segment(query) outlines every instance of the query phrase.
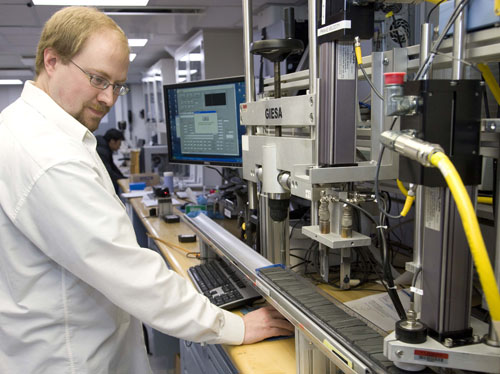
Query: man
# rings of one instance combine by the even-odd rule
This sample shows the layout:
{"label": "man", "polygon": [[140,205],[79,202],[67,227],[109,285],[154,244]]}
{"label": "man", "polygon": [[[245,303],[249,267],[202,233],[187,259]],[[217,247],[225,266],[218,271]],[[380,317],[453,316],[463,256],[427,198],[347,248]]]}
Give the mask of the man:
{"label": "man", "polygon": [[109,129],[104,136],[96,136],[97,144],[97,151],[106,168],[113,183],[114,188],[116,193],[118,193],[119,188],[117,180],[125,177],[121,172],[114,162],[113,157],[113,152],[117,151],[120,148],[122,140],[125,140],[122,132],[116,129]]}
{"label": "man", "polygon": [[242,318],[212,305],[184,279],[167,268],[158,253],[138,247],[131,223],[96,150],[96,139],[92,133],[120,95],[127,93],[128,43],[123,31],[107,16],[92,8],[74,7],[57,11],[45,25],[37,51],[35,81],[26,83],[20,98],[0,114],[0,373],[150,373],[141,327],[142,321],[165,333],[189,340],[232,344],[251,343],[275,335],[289,334],[294,329],[277,311],[263,308]]}

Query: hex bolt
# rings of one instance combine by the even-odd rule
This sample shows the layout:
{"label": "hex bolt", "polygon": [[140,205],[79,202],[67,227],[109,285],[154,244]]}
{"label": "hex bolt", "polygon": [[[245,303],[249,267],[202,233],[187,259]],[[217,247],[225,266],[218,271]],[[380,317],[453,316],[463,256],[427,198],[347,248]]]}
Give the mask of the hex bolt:
{"label": "hex bolt", "polygon": [[395,355],[400,358],[404,355],[404,351],[399,349],[395,351]]}
{"label": "hex bolt", "polygon": [[383,65],[387,66],[389,63],[389,59],[388,58],[384,58],[383,61]]}

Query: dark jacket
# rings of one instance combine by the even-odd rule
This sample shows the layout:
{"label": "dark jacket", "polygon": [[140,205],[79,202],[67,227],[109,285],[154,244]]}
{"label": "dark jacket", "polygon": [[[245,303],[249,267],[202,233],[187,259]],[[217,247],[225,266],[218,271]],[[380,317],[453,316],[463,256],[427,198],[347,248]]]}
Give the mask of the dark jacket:
{"label": "dark jacket", "polygon": [[110,176],[114,186],[114,187],[117,194],[119,190],[118,184],[116,180],[126,178],[121,172],[115,164],[113,160],[113,151],[109,147],[108,143],[104,137],[100,135],[96,136],[97,142],[97,151],[107,170]]}

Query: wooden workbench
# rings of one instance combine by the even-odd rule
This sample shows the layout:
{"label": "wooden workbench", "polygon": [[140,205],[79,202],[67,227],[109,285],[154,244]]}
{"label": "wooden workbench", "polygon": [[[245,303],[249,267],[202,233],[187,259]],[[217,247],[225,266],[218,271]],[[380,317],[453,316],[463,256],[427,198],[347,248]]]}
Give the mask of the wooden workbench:
{"label": "wooden workbench", "polygon": [[[296,374],[295,349],[295,340],[291,338],[272,341],[266,341],[249,345],[233,346],[227,345],[223,346],[235,366],[241,374]],[[181,234],[189,234],[194,232],[183,222],[166,224],[161,218],[149,216],[149,209],[144,207],[140,198],[130,198],[129,202],[144,225],[148,234],[152,236],[155,243],[172,269],[187,279],[190,279],[186,272],[189,267],[199,264],[199,260],[187,257],[185,251],[175,247],[180,247],[191,252],[198,252],[198,243],[179,243],[177,236]],[[123,191],[128,191],[128,180],[119,180],[118,183]],[[233,313],[242,314],[237,311]]]}

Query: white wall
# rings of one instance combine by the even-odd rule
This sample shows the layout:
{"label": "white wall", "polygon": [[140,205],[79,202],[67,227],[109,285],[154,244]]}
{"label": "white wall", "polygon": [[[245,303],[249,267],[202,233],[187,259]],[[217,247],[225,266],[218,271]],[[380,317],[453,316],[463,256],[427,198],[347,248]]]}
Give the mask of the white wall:
{"label": "white wall", "polygon": [[17,99],[21,94],[23,87],[23,85],[17,85],[11,86],[5,85],[0,85],[0,112]]}

